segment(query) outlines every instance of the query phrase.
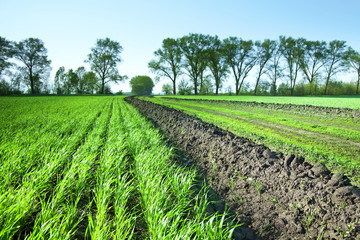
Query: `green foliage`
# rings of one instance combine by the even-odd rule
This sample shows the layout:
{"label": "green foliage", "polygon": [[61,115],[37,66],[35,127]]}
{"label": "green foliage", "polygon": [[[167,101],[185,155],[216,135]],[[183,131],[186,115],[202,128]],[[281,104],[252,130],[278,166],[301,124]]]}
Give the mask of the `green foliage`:
{"label": "green foliage", "polygon": [[93,94],[96,88],[97,90],[98,86],[97,84],[98,80],[95,73],[91,71],[84,73],[83,78],[83,85],[84,89],[83,91],[84,93]]}
{"label": "green foliage", "polygon": [[285,60],[287,69],[287,73],[289,78],[290,88],[291,94],[289,95],[293,96],[293,92],[297,81],[298,73],[300,69],[300,61],[303,53],[300,44],[302,42],[301,38],[299,39],[295,39],[291,37],[288,37],[280,36],[280,49],[283,56]]}
{"label": "green foliage", "polygon": [[303,53],[300,59],[300,67],[305,77],[305,78],[309,83],[311,86],[315,81],[319,80],[321,67],[324,65],[326,57],[326,42],[324,41],[310,41],[303,39],[300,45],[303,48],[301,49]]}
{"label": "green foliage", "polygon": [[[208,39],[210,45],[207,52],[208,64],[210,70],[212,74],[215,81],[215,94],[218,94],[223,82],[227,76],[229,72],[229,67],[226,61],[225,50],[225,46],[222,41],[217,37],[219,36],[210,36]],[[201,85],[200,92],[204,91],[203,90]]]}
{"label": "green foliage", "polygon": [[201,83],[204,72],[208,65],[208,60],[206,56],[207,55],[207,51],[209,47],[209,35],[197,34],[190,34],[181,38],[180,39],[180,46],[184,59],[183,66],[188,75],[189,75],[192,82],[195,96],[197,95],[200,87],[201,87]]}
{"label": "green foliage", "polygon": [[15,53],[15,51],[13,43],[0,36],[0,77],[1,77],[3,72],[8,68],[10,68],[13,64],[8,60],[12,58]]}
{"label": "green foliage", "polygon": [[325,96],[328,92],[327,90],[328,88],[329,82],[333,80],[332,78],[338,73],[347,69],[346,60],[346,45],[345,41],[334,40],[330,42],[329,42],[327,47],[325,50],[324,67],[326,76],[324,94]]}
{"label": "green foliage", "polygon": [[275,41],[267,39],[266,38],[263,42],[257,41],[255,42],[256,54],[257,63],[259,67],[257,75],[256,82],[254,90],[254,95],[256,95],[258,90],[258,84],[259,86],[261,76],[264,74],[265,66],[272,56],[274,51],[275,51],[277,46]]}
{"label": "green foliage", "polygon": [[41,40],[36,38],[29,38],[15,44],[15,58],[24,64],[19,69],[22,74],[26,84],[30,87],[31,94],[40,93],[42,87],[47,76],[46,74],[50,69],[50,65],[51,61],[47,57],[47,50]]}
{"label": "green foliage", "polygon": [[[201,95],[206,95],[213,94],[214,92],[214,86],[212,81],[211,76],[207,75],[209,76],[204,77],[202,85],[200,92]],[[192,91],[188,91],[189,92],[188,94],[192,93],[190,92]],[[221,86],[220,84],[219,88]]]}
{"label": "green foliage", "polygon": [[178,87],[178,95],[190,95],[192,92],[192,86],[185,80],[183,79],[179,82]]}
{"label": "green foliage", "polygon": [[230,37],[223,40],[224,47],[224,53],[226,60],[226,62],[230,67],[233,73],[235,80],[235,92],[237,96],[241,92],[243,84],[249,73],[256,63],[256,59],[255,52],[253,46],[254,44],[252,40],[247,41],[240,38],[234,37]]}
{"label": "green foliage", "polygon": [[147,76],[135,76],[130,80],[131,92],[136,95],[150,95],[152,94],[152,90],[154,86],[154,84],[151,78]]}
{"label": "green foliage", "polygon": [[105,84],[111,82],[115,82],[115,83],[126,80],[128,76],[121,76],[117,69],[117,64],[122,61],[120,55],[123,49],[119,42],[114,41],[107,38],[104,39],[98,39],[96,42],[96,46],[91,49],[91,53],[88,55],[88,59],[86,60],[90,65],[91,69],[97,76],[100,82],[99,84],[100,88],[100,94],[105,93]]}
{"label": "green foliage", "polygon": [[356,51],[349,47],[347,51],[345,53],[346,64],[354,70],[357,74],[356,93],[357,94],[359,94],[360,78],[360,53]]}
{"label": "green foliage", "polygon": [[151,60],[148,65],[149,69],[160,76],[169,78],[173,84],[172,92],[175,96],[176,92],[177,77],[182,74],[181,67],[182,53],[180,47],[180,39],[165,38],[162,44],[162,48],[154,52],[154,54],[157,58],[157,60]]}
{"label": "green foliage", "polygon": [[170,84],[163,84],[162,88],[162,92],[166,95],[171,95],[169,94],[173,93],[172,88]]}
{"label": "green foliage", "polygon": [[123,95],[123,94],[122,90],[119,90],[119,91],[114,94],[116,95]]}
{"label": "green foliage", "polygon": [[[84,67],[80,67],[75,71],[72,69],[70,69],[66,72],[63,66],[58,69],[55,75],[54,82],[54,92],[59,95],[62,94],[93,94],[95,89],[98,89],[97,84],[97,78],[93,72],[87,72]],[[106,84],[105,86],[104,92],[106,89]]]}

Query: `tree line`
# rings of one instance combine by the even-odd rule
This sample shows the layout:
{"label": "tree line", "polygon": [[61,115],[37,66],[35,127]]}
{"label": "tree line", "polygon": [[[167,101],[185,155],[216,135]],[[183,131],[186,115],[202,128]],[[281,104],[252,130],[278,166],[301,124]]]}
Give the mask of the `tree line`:
{"label": "tree line", "polygon": [[[107,83],[124,81],[128,77],[120,75],[117,69],[117,65],[122,61],[120,55],[123,49],[119,42],[114,41],[107,38],[97,40],[95,47],[93,47],[85,62],[90,64],[91,71],[86,71],[85,67],[81,66],[75,70],[71,69],[66,71],[64,67],[60,67],[55,74],[54,84],[52,90],[48,82],[51,67],[50,66],[51,62],[48,58],[46,49],[43,41],[37,38],[29,38],[19,42],[10,41],[0,36],[0,94],[9,94],[13,93],[18,94],[22,93],[22,85],[28,88],[28,93],[35,94],[46,94],[52,92],[58,94],[90,94],[97,93],[101,94],[110,93],[110,88]],[[8,81],[3,78],[7,75]]]}
{"label": "tree line", "polygon": [[[301,38],[295,39],[291,37],[280,36],[277,40],[266,39],[262,41],[243,40],[237,37],[229,37],[222,40],[217,36],[192,33],[177,39],[167,38],[163,40],[162,47],[154,52],[155,58],[148,63],[149,69],[159,77],[167,77],[172,84],[163,84],[163,92],[167,94],[205,94],[213,92],[217,95],[227,77],[232,77],[234,81],[228,91],[234,88],[237,95],[244,92],[256,95],[266,93],[288,95],[293,95],[298,83],[299,91],[307,89],[307,94],[330,94],[329,88],[335,88],[348,87],[349,83],[338,82],[335,77],[338,73],[347,72],[352,68],[357,74],[357,81],[351,86],[355,90],[349,94],[359,94],[360,70],[360,53],[346,45],[346,41],[334,40],[329,42],[321,41],[312,41]],[[249,91],[249,83],[248,79],[251,72],[255,73],[255,87]],[[183,79],[179,80],[181,75],[186,75],[190,82]],[[341,92],[337,94],[348,93],[345,91]],[[299,82],[301,75],[303,81]]]}

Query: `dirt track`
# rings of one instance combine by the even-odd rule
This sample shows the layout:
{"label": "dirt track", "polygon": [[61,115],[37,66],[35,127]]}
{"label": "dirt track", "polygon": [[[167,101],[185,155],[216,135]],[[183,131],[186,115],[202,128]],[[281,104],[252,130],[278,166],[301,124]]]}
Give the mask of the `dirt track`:
{"label": "dirt track", "polygon": [[203,169],[212,188],[221,196],[237,215],[238,219],[256,231],[258,235],[265,239],[360,239],[360,190],[349,185],[349,181],[338,174],[332,174],[322,165],[312,165],[303,161],[302,157],[288,156],[284,157],[282,153],[272,152],[266,147],[255,144],[249,140],[235,136],[231,133],[174,109],[133,98],[125,98],[128,102],[132,104],[159,127],[167,137],[188,154],[199,168]]}

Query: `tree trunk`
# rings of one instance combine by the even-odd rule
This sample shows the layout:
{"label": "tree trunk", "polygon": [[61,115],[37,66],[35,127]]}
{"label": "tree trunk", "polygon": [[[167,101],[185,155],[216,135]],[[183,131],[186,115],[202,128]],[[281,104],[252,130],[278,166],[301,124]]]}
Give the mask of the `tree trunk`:
{"label": "tree trunk", "polygon": [[238,95],[239,95],[240,90],[239,85],[239,79],[235,79],[235,94]]}
{"label": "tree trunk", "polygon": [[173,95],[176,95],[176,83],[175,79],[171,82],[173,82]]}
{"label": "tree trunk", "polygon": [[198,93],[197,89],[198,85],[197,82],[197,78],[194,82],[194,94],[197,95]]}
{"label": "tree trunk", "polygon": [[259,78],[257,78],[255,87],[254,91],[254,95],[258,94],[257,93],[257,89],[260,78],[260,73],[258,77]]}
{"label": "tree trunk", "polygon": [[276,96],[276,82],[275,80],[273,86],[274,96]]}
{"label": "tree trunk", "polygon": [[325,87],[324,94],[325,95],[326,95],[329,81],[330,77],[329,74],[326,79]]}
{"label": "tree trunk", "polygon": [[275,65],[274,79],[273,84],[274,96],[276,96],[276,88],[277,74],[277,68]]}
{"label": "tree trunk", "polygon": [[32,70],[30,67],[30,80],[31,90],[31,94],[34,94],[35,93],[34,88],[34,80]]}
{"label": "tree trunk", "polygon": [[358,71],[358,78],[357,85],[356,94],[359,94],[359,90],[360,76],[360,71]]}
{"label": "tree trunk", "polygon": [[106,79],[102,78],[101,90],[100,94],[104,94],[104,92],[105,80]]}
{"label": "tree trunk", "polygon": [[200,77],[200,88],[199,91],[201,95],[203,91],[203,72],[201,72]]}

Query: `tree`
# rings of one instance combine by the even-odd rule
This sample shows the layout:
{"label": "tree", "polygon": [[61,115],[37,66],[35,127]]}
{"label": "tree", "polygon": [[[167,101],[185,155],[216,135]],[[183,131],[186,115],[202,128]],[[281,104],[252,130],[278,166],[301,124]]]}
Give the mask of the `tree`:
{"label": "tree", "polygon": [[275,41],[267,39],[266,38],[263,42],[257,41],[255,43],[256,50],[257,62],[259,66],[258,75],[257,73],[256,83],[254,91],[254,95],[256,95],[259,82],[264,70],[267,63],[272,56],[273,52],[275,51],[276,45]]}
{"label": "tree", "polygon": [[359,94],[360,75],[360,53],[349,47],[345,54],[346,63],[352,68],[356,71],[357,75],[356,92],[356,94]]}
{"label": "tree", "polygon": [[11,87],[9,83],[3,79],[0,79],[0,95],[7,95],[11,93]]}
{"label": "tree", "polygon": [[11,88],[12,92],[17,94],[21,94],[21,89],[22,75],[18,72],[13,73],[15,74],[11,73],[10,76]]}
{"label": "tree", "polygon": [[0,36],[0,77],[2,74],[4,70],[5,72],[5,70],[13,65],[9,60],[10,59],[14,56],[15,52],[14,46],[12,42],[7,40],[4,38]]}
{"label": "tree", "polygon": [[224,53],[226,60],[227,64],[231,67],[235,80],[235,92],[237,96],[240,92],[244,82],[249,73],[254,66],[256,62],[256,57],[254,54],[254,47],[253,49],[254,44],[252,40],[246,41],[235,37],[231,37],[224,40]]}
{"label": "tree", "polygon": [[[208,41],[209,36],[201,34],[191,34],[184,36],[180,39],[180,45],[184,58],[184,62],[183,66],[187,72],[188,75],[191,79],[193,83],[194,93],[196,96],[198,93],[198,88],[202,86],[203,74],[207,66],[207,62],[206,53],[208,46]],[[199,80],[201,81],[199,85]]]}
{"label": "tree", "polygon": [[86,71],[85,67],[82,66],[78,68],[77,69],[75,72],[77,76],[78,82],[76,89],[76,93],[79,94],[83,94],[84,92],[85,84],[84,79],[84,75],[86,72]]}
{"label": "tree", "polygon": [[324,64],[325,55],[326,43],[325,41],[306,41],[305,39],[301,45],[303,48],[303,53],[304,53],[300,59],[300,67],[304,74],[310,85],[310,95],[312,91],[311,89],[313,85],[314,82],[319,78],[320,74],[320,70],[321,68]]}
{"label": "tree", "polygon": [[79,89],[78,88],[80,80],[77,72],[70,69],[66,72],[64,67],[62,65],[57,71],[55,75],[54,84],[54,89],[57,94],[70,94],[79,93]]}
{"label": "tree", "polygon": [[147,76],[134,76],[130,81],[130,85],[132,89],[131,92],[136,95],[151,95],[154,84],[151,78]]}
{"label": "tree", "polygon": [[116,67],[118,63],[122,61],[120,57],[120,53],[121,53],[123,49],[119,42],[113,41],[108,38],[104,39],[98,39],[95,47],[91,49],[91,53],[88,56],[88,60],[84,61],[89,63],[91,68],[96,74],[100,82],[100,94],[104,94],[105,86],[106,83],[113,82],[117,83],[126,79],[127,79],[127,76],[120,76],[118,71]]}
{"label": "tree", "polygon": [[154,54],[157,58],[157,60],[151,60],[148,65],[151,71],[161,76],[168,77],[172,82],[172,91],[175,96],[176,92],[176,85],[177,77],[182,74],[181,68],[181,64],[182,54],[180,47],[180,39],[165,38],[162,44],[162,48],[154,52]]}
{"label": "tree", "polygon": [[98,87],[97,82],[98,84],[98,79],[96,78],[96,74],[94,72],[90,71],[85,73],[84,73],[83,77],[83,81],[84,89],[83,89],[85,93],[93,94],[94,92]]}
{"label": "tree", "polygon": [[64,82],[65,74],[65,69],[62,65],[57,71],[55,75],[54,84],[54,89],[57,95],[65,93],[64,92],[63,86]]}
{"label": "tree", "polygon": [[282,54],[286,61],[288,69],[288,75],[290,82],[290,90],[291,96],[293,96],[299,69],[300,69],[300,61],[302,54],[303,54],[302,49],[300,46],[300,42],[304,42],[300,39],[296,39],[298,40],[288,37],[280,36],[280,47]]}
{"label": "tree", "polygon": [[272,82],[271,83],[271,87],[273,95],[276,96],[277,82],[277,81],[281,76],[282,78],[282,69],[280,63],[281,63],[282,53],[279,41],[275,41],[275,49],[273,52],[272,56],[269,61],[269,64],[266,66],[267,70],[266,72]]}
{"label": "tree", "polygon": [[229,72],[224,53],[224,46],[222,42],[218,37],[219,36],[210,36],[209,39],[209,45],[210,45],[207,52],[208,64],[210,70],[214,78],[215,82],[215,94],[218,94],[219,90],[222,86],[222,82]]}
{"label": "tree", "polygon": [[205,95],[212,94],[214,91],[214,86],[211,80],[211,76],[209,75],[208,75],[203,78],[203,85],[201,89],[200,94]]}
{"label": "tree", "polygon": [[162,92],[166,95],[170,95],[172,93],[173,89],[171,85],[169,84],[163,84],[162,87]]}
{"label": "tree", "polygon": [[65,80],[64,84],[65,94],[73,94],[77,92],[77,88],[79,80],[78,75],[72,70],[74,69],[69,69],[65,76],[64,80]]}
{"label": "tree", "polygon": [[33,94],[40,91],[40,88],[42,84],[41,80],[45,77],[46,72],[50,69],[50,65],[51,61],[47,57],[47,50],[44,45],[44,44],[40,39],[34,38],[28,38],[28,39],[21,41],[15,45],[16,52],[15,57],[24,64],[24,67],[20,67],[21,72],[25,75],[24,78],[29,81],[25,81],[30,86],[31,90],[31,94]]}
{"label": "tree", "polygon": [[181,79],[178,85],[178,94],[181,95],[190,95],[193,88],[186,80],[182,79],[182,81]]}
{"label": "tree", "polygon": [[324,65],[323,65],[325,70],[326,76],[326,80],[325,84],[324,95],[326,95],[328,87],[330,80],[333,76],[339,72],[344,70],[346,65],[344,60],[345,56],[346,46],[346,42],[344,41],[335,40],[330,42],[325,50]]}

